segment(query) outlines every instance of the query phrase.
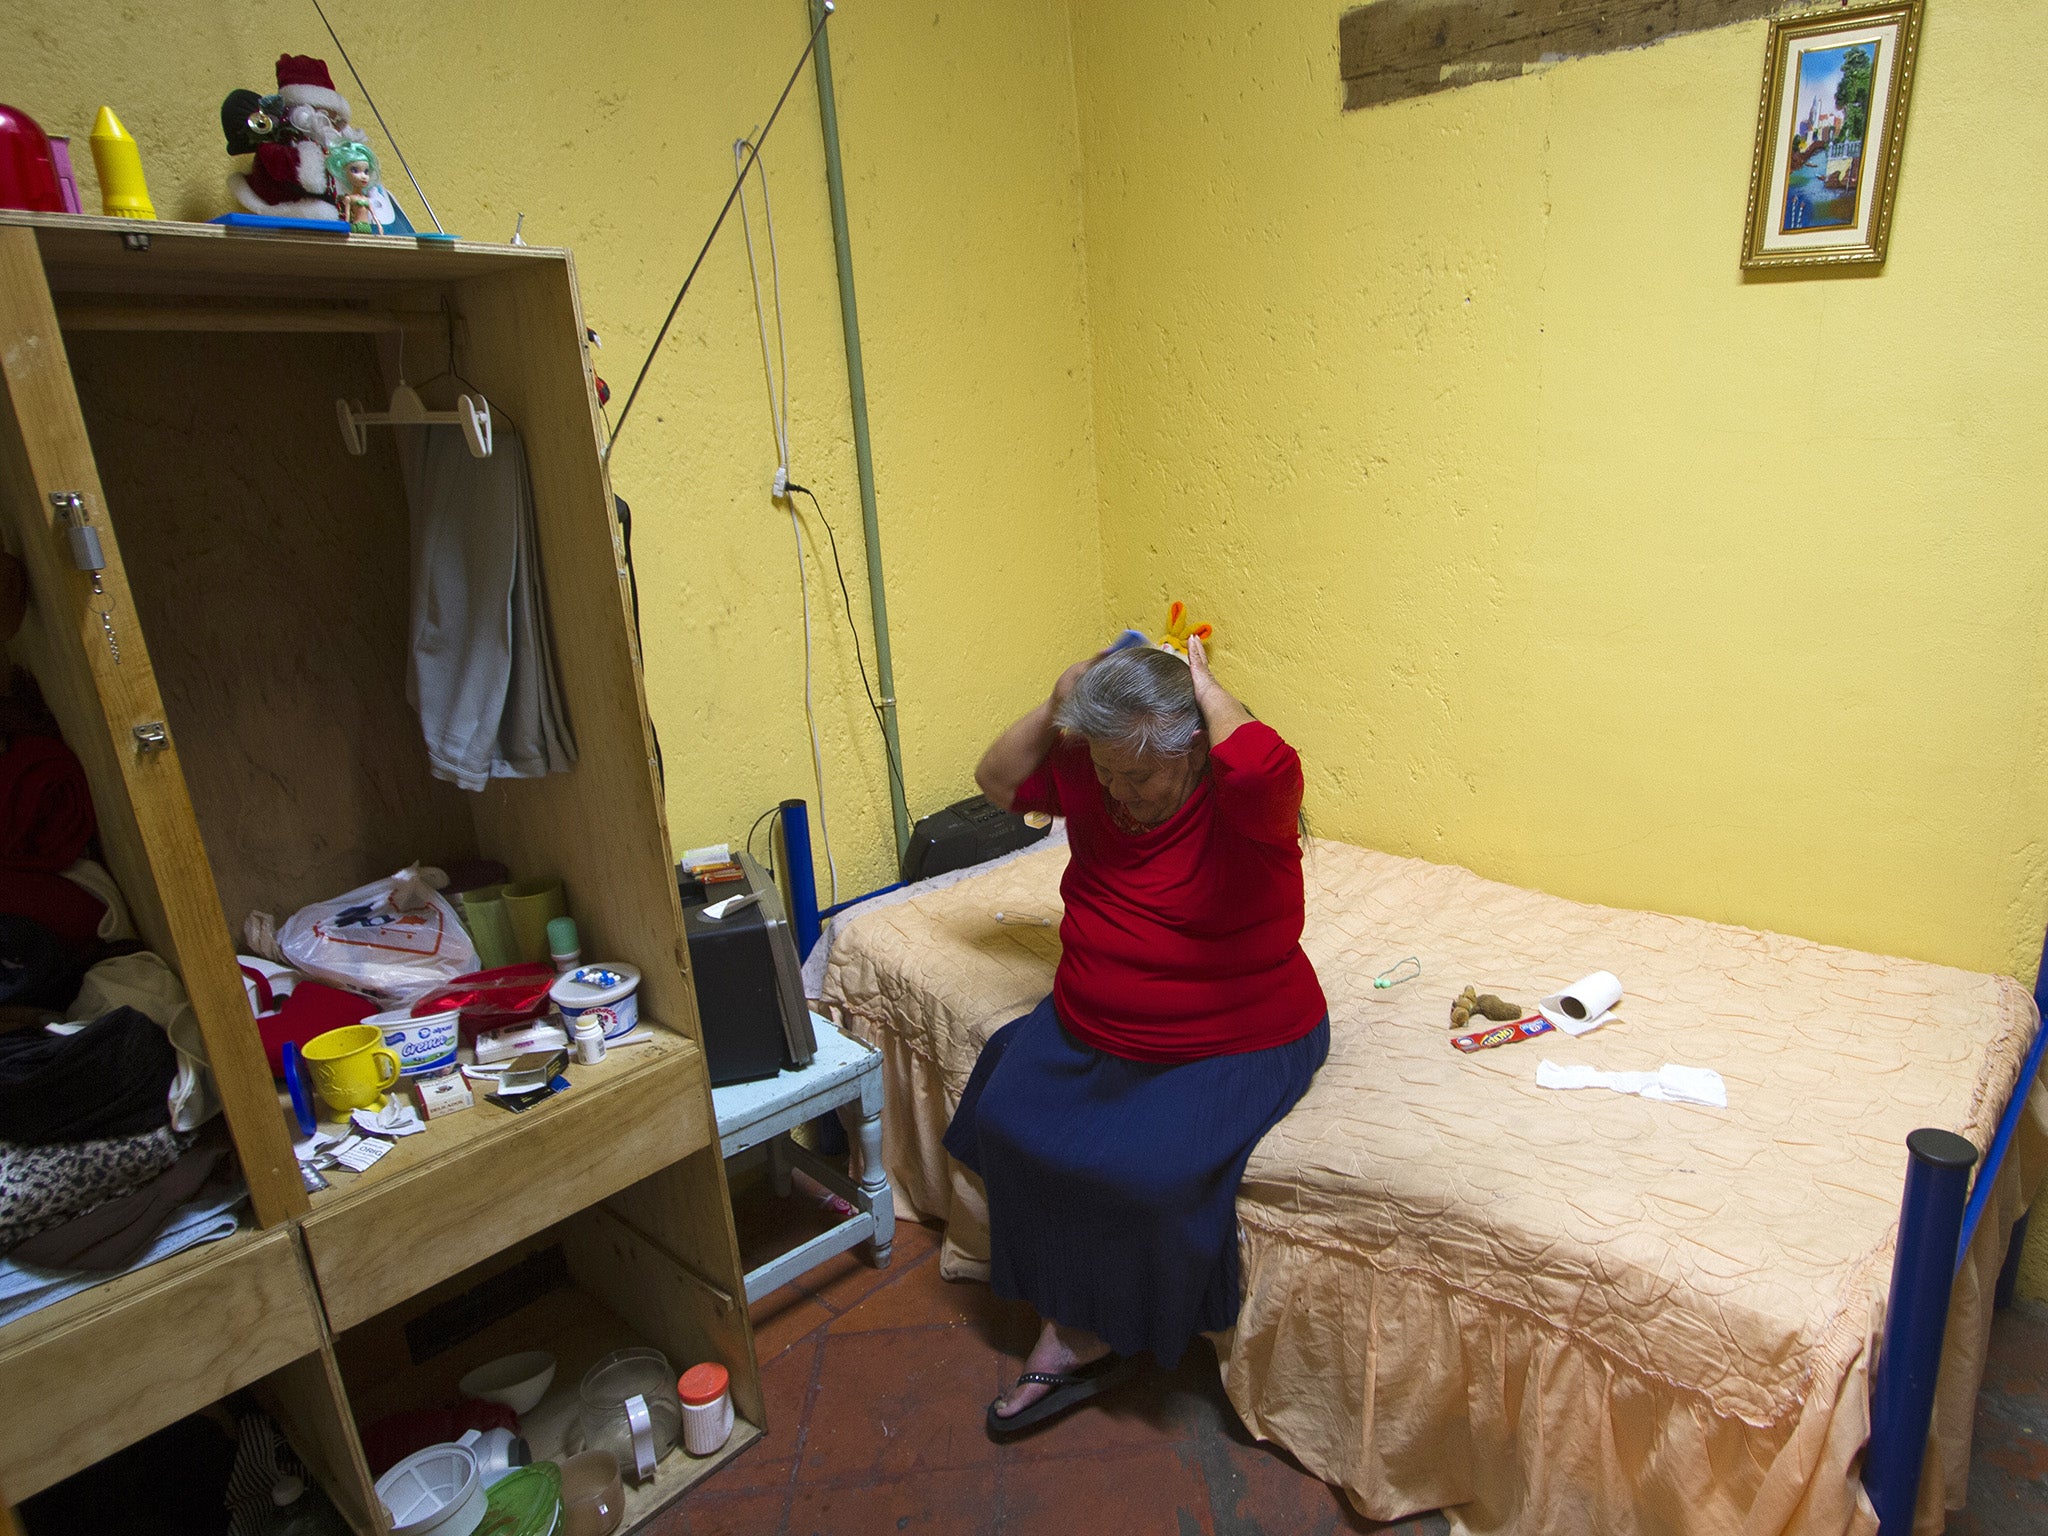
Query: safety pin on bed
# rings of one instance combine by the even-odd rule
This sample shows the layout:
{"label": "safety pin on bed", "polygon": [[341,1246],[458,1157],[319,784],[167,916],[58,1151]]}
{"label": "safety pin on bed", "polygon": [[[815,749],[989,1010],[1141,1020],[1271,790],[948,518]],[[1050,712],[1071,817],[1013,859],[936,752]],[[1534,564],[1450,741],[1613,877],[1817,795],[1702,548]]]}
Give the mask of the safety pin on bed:
{"label": "safety pin on bed", "polygon": [[[1411,956],[1399,961],[1373,978],[1373,988],[1383,990],[1420,977],[1422,968],[1418,957]],[[1404,974],[1395,974],[1402,971],[1403,967],[1414,967]]]}

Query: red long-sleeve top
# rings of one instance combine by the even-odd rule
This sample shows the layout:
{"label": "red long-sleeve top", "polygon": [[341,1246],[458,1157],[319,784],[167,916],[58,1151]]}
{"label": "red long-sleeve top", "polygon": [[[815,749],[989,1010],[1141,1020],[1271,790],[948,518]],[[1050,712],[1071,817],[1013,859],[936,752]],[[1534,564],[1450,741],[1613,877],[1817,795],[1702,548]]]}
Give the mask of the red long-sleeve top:
{"label": "red long-sleeve top", "polygon": [[1063,879],[1062,956],[1055,975],[1054,1002],[1069,1032],[1097,1049],[1128,1059],[1168,1063],[1289,1044],[1312,1030],[1328,1011],[1322,988],[1299,942],[1304,920],[1302,853],[1296,829],[1304,783],[1298,755],[1270,726],[1255,721],[1238,728],[1211,752],[1209,771],[1182,807],[1162,825],[1135,834],[1116,826],[1084,742],[1065,738],[1016,792],[1013,809],[1065,815],[1071,858]]}

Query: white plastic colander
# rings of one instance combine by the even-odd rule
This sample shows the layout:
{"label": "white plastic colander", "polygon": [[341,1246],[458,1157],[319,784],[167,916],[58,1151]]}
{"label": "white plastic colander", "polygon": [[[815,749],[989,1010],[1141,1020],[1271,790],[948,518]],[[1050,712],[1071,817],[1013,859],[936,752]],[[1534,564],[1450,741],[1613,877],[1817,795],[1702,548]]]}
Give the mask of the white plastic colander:
{"label": "white plastic colander", "polygon": [[471,1429],[459,1441],[432,1445],[407,1457],[376,1480],[376,1491],[389,1516],[394,1536],[469,1536],[483,1520],[488,1502],[476,1456],[471,1448],[480,1433]]}

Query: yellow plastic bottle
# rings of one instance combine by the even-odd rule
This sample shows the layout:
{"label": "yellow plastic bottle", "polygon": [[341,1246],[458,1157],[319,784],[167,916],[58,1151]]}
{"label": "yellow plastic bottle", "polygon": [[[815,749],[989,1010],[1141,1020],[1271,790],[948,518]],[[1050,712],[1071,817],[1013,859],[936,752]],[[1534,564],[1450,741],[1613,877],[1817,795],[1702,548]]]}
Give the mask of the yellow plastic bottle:
{"label": "yellow plastic bottle", "polygon": [[149,196],[137,143],[110,107],[101,106],[90,140],[101,188],[104,212],[107,216],[152,220],[158,217]]}

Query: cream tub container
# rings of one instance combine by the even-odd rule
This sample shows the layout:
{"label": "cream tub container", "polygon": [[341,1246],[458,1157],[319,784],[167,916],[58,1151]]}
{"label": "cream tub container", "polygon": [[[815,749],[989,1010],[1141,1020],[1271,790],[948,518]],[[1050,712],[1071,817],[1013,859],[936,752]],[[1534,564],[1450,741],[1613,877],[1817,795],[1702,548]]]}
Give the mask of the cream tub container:
{"label": "cream tub container", "polygon": [[550,997],[561,1013],[572,1039],[577,1022],[587,1017],[599,1021],[607,1041],[632,1032],[638,1025],[637,988],[641,979],[638,969],[626,964],[597,964],[581,966],[557,978],[550,990]]}
{"label": "cream tub container", "polygon": [[363,1021],[381,1029],[385,1045],[398,1055],[403,1080],[437,1077],[453,1072],[458,1068],[459,1010],[453,1008],[417,1016],[400,1009],[371,1015]]}

